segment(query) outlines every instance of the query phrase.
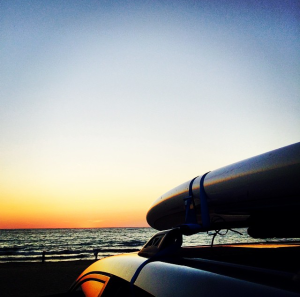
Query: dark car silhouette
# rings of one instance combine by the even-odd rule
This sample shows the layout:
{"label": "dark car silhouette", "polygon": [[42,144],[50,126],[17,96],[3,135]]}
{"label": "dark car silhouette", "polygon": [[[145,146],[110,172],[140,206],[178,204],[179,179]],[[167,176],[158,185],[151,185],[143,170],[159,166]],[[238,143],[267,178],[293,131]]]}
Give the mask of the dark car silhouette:
{"label": "dark car silhouette", "polygon": [[[154,202],[147,215],[148,224],[160,231],[147,242],[141,251],[102,259],[89,266],[76,280],[66,295],[91,297],[98,296],[241,296],[300,296],[300,242],[296,240],[300,238],[300,142],[292,145],[221,168],[192,179],[161,196]],[[182,247],[182,236],[215,230],[215,235],[223,229],[241,228],[247,228],[250,236],[261,239],[261,243],[223,244],[207,246]],[[268,242],[267,238],[277,238],[277,242]]]}

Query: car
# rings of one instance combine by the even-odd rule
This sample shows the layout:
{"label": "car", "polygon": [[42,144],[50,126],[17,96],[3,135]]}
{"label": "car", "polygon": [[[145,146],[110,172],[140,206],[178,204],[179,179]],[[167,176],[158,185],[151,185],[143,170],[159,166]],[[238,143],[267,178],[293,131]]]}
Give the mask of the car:
{"label": "car", "polygon": [[[148,224],[159,231],[144,246],[139,252],[108,257],[95,262],[80,274],[68,292],[69,296],[84,296],[88,297],[101,296],[245,296],[300,296],[300,233],[299,229],[300,193],[300,142],[210,172],[194,178],[171,190],[157,199],[150,208],[147,215]],[[182,246],[183,236],[214,231],[214,238],[222,229],[233,230],[232,228],[247,228],[249,236],[262,239],[259,243],[214,244],[203,246]],[[277,241],[267,242],[267,238],[276,238]]]}

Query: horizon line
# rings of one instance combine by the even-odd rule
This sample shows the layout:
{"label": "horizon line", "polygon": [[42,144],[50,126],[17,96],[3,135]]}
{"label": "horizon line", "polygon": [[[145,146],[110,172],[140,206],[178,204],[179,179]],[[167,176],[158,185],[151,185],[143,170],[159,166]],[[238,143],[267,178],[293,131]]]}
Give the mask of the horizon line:
{"label": "horizon line", "polygon": [[122,228],[153,228],[149,226],[140,226],[142,227],[136,226],[129,226],[123,227],[119,226],[121,227],[73,227],[53,227],[55,228],[49,227],[42,228],[44,227],[40,227],[34,228],[36,227],[30,228],[0,228],[0,230],[23,230],[42,229],[46,230],[47,229],[105,229]]}

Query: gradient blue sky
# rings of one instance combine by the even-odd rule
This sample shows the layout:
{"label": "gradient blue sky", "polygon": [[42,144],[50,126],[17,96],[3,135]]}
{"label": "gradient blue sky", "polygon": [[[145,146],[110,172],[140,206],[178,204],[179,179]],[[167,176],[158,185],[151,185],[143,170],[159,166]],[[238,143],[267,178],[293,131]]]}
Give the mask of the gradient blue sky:
{"label": "gradient blue sky", "polygon": [[[300,129],[300,1],[0,1],[0,176],[1,228],[28,227],[55,227],[59,221],[61,227],[142,226],[146,225],[145,214],[152,201],[171,188],[195,176],[249,157],[299,141]],[[56,225],[49,219],[55,217]]]}

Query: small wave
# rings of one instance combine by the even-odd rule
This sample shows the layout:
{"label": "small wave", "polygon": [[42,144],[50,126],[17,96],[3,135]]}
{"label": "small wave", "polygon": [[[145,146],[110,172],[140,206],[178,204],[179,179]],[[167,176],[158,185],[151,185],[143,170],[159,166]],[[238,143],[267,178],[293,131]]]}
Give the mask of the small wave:
{"label": "small wave", "polygon": [[0,248],[0,255],[10,255],[15,254],[21,250],[21,248],[19,247],[2,247],[4,248]]}
{"label": "small wave", "polygon": [[0,252],[3,251],[14,251],[22,249],[20,248],[22,247],[15,246],[13,247],[4,247],[0,248]]}
{"label": "small wave", "polygon": [[[38,256],[40,257],[0,257],[0,263],[9,262],[41,262],[42,260],[42,256]],[[64,255],[56,256],[47,256],[46,254],[45,261],[58,260],[65,260],[84,259],[91,259],[95,258],[91,255],[77,254],[79,255],[74,255],[62,256]]]}
{"label": "small wave", "polygon": [[143,241],[135,240],[132,240],[128,241],[124,241],[119,244],[122,246],[142,246],[146,243]]}
{"label": "small wave", "polygon": [[111,252],[116,253],[126,253],[139,251],[139,249],[127,248],[121,249],[115,248],[112,248],[108,249],[96,249],[93,251],[104,253],[108,252],[107,253]]}
{"label": "small wave", "polygon": [[70,255],[66,256],[64,255],[50,256],[50,257],[46,254],[45,258],[46,262],[48,260],[52,260],[57,259],[55,260],[62,259],[78,259],[87,258],[91,256],[89,255],[82,254]]}
{"label": "small wave", "polygon": [[[139,249],[133,248],[102,248],[98,249],[89,250],[73,251],[69,250],[55,251],[45,251],[45,260],[55,260],[63,259],[65,260],[70,259],[75,259],[88,258],[93,259],[96,254],[100,256],[106,257],[112,254],[119,254],[135,252],[139,251]],[[10,253],[0,254],[0,262],[11,261],[41,261],[42,257],[42,251],[36,251],[34,252],[26,252]]]}
{"label": "small wave", "polygon": [[65,249],[67,250],[50,251],[45,251],[47,255],[48,254],[79,254],[83,252],[84,251],[69,250]]}

